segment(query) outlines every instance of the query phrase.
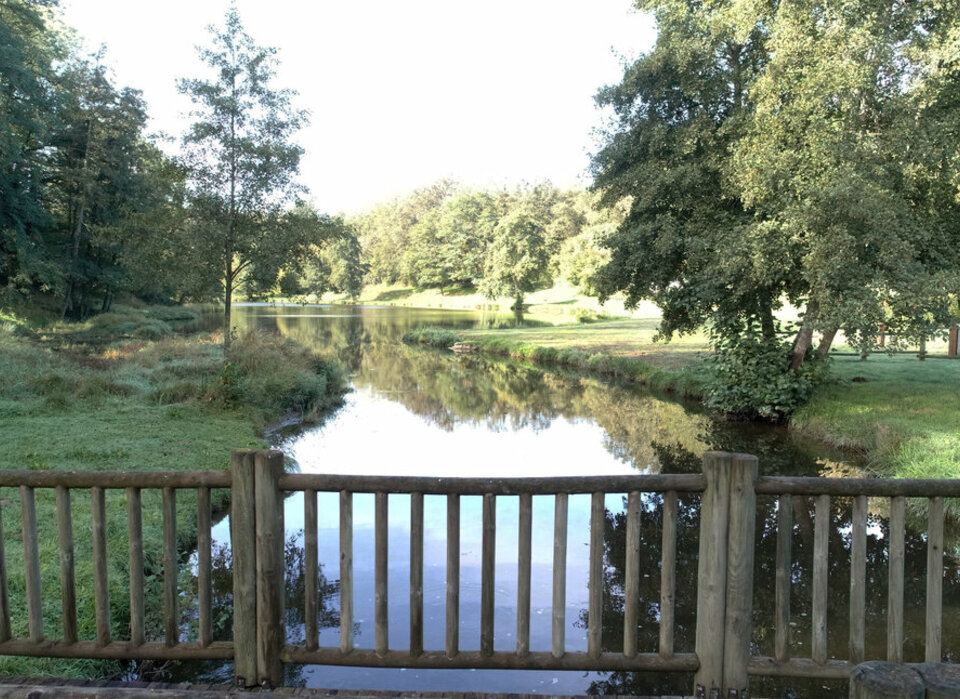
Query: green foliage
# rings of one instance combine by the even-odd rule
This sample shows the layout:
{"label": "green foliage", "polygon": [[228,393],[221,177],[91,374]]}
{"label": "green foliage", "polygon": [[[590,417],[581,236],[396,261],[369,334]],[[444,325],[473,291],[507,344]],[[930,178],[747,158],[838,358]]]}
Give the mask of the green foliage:
{"label": "green foliage", "polygon": [[791,346],[776,338],[768,339],[751,327],[738,335],[727,334],[714,338],[715,353],[710,357],[712,368],[705,385],[705,405],[727,413],[776,421],[784,420],[810,399],[814,390],[826,377],[826,360],[807,361],[798,370],[790,370]]}
{"label": "green foliage", "polygon": [[520,310],[525,294],[550,286],[552,282],[549,271],[549,254],[544,236],[544,228],[535,218],[521,211],[515,211],[503,218],[497,225],[485,263],[484,276],[480,287],[482,292],[490,298],[505,296],[515,299],[514,307]]}
{"label": "green foliage", "polygon": [[446,349],[462,339],[457,333],[446,328],[436,327],[422,327],[406,332],[402,337],[402,341],[408,344],[417,344]]}

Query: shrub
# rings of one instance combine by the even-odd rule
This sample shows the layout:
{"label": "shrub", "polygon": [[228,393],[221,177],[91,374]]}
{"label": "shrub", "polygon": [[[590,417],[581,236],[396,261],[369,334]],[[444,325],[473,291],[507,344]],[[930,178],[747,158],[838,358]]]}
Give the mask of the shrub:
{"label": "shrub", "polygon": [[733,414],[779,421],[788,417],[798,408],[809,400],[816,385],[822,381],[826,373],[826,363],[810,357],[798,371],[790,371],[791,346],[777,339],[766,339],[749,329],[731,338],[714,337],[715,352],[711,358],[713,371],[706,381],[705,402],[709,407]]}
{"label": "shrub", "polygon": [[446,328],[434,327],[423,327],[409,331],[403,335],[402,340],[404,343],[425,345],[438,348],[448,348],[457,342],[461,341],[461,337],[456,333]]}

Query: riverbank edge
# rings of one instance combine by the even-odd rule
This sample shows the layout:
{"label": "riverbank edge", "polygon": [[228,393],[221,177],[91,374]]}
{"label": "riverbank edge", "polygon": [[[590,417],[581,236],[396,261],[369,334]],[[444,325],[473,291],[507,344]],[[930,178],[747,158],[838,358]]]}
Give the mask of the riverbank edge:
{"label": "riverbank edge", "polygon": [[[787,420],[786,427],[797,434],[862,458],[871,472],[878,477],[946,478],[958,475],[943,468],[944,458],[926,458],[931,448],[925,443],[926,434],[908,421],[893,427],[879,418],[871,429],[864,429],[861,417],[865,407],[851,397],[851,386],[861,386],[835,372],[832,378],[816,390],[812,399]],[[622,380],[701,402],[704,402],[707,367],[694,365],[678,369],[658,368],[639,358],[614,356],[601,351],[592,352],[572,347],[556,347],[489,337],[490,331],[477,332],[463,331],[447,335],[431,332],[438,329],[423,328],[406,334],[403,340],[408,344],[447,349],[456,341],[468,343],[484,354],[521,360],[546,368],[569,368],[598,376]],[[897,405],[897,395],[885,396],[890,405]],[[913,412],[921,413],[932,411],[934,407],[922,407]],[[960,448],[959,439],[946,447],[955,450]],[[868,373],[877,363],[858,368]],[[875,397],[870,407],[876,407]],[[850,416],[845,421],[843,412]]]}
{"label": "riverbank edge", "polygon": [[[150,435],[134,430],[124,438],[122,446],[112,443],[108,434],[101,451],[89,455],[91,470],[122,470],[124,466],[96,462],[96,456],[111,453],[129,453],[137,470],[225,470],[229,468],[232,448],[268,448],[274,434],[293,425],[313,424],[336,409],[349,389],[344,371],[333,360],[317,358],[311,368],[323,381],[323,391],[315,404],[304,410],[286,408],[272,415],[265,414],[261,406],[229,404],[195,398],[184,404],[157,398],[158,408],[177,414],[164,441],[171,445],[184,443],[184,439],[213,433],[233,443],[189,454],[179,469],[175,459],[156,462],[142,456],[157,451]],[[66,339],[50,337],[51,327],[37,326],[0,310],[0,338],[8,348],[18,346],[40,364],[51,363],[51,373],[74,363],[76,373],[101,374],[104,354],[127,345],[150,351],[166,341],[222,347],[216,333],[186,331],[151,339],[147,333],[133,335],[96,332],[96,340],[91,342],[89,324],[78,325],[73,338],[68,325],[57,323],[53,334],[61,333]],[[90,396],[74,387],[74,393],[58,410],[57,396],[49,407],[32,416],[29,406],[19,418],[33,422],[67,422],[96,427],[105,410],[119,414],[144,413],[145,394],[107,389],[105,395]],[[2,672],[35,675],[54,673],[89,679],[108,677],[119,671],[115,661],[73,660],[7,657],[1,660]],[[177,503],[177,548],[181,556],[195,549],[198,537],[195,495],[187,490]],[[110,592],[113,632],[124,634],[121,628],[129,614],[128,597]],[[230,492],[225,489],[213,489],[210,494],[212,516],[216,522],[229,512]],[[21,463],[7,451],[7,468],[45,469],[58,467],[39,454],[36,462]],[[59,568],[42,563],[43,589],[59,588]],[[80,604],[77,619],[82,634],[94,625],[93,610]],[[192,362],[194,370],[210,369],[199,353],[177,358],[181,368]],[[122,566],[128,556],[125,542],[108,542],[108,549]],[[124,511],[123,492],[108,492],[108,511]],[[183,419],[209,425],[194,435],[183,435]],[[89,512],[84,501],[74,503],[73,519],[78,525]],[[38,506],[38,528],[45,529],[54,514]],[[208,383],[223,383],[230,362],[218,361],[224,369],[220,376],[210,375]],[[137,309],[138,322],[156,322],[149,309]],[[75,550],[83,549],[84,534],[83,527],[76,529]],[[59,617],[44,619],[44,626],[54,632],[59,626]],[[19,561],[19,547],[8,547],[7,557]],[[11,620],[15,629],[26,624],[19,616]],[[144,529],[146,534],[149,511],[144,500]],[[112,371],[119,372],[129,357],[119,360]],[[145,550],[145,564],[158,557]],[[77,464],[65,464],[62,470],[76,470]],[[284,387],[266,382],[268,386],[280,392]],[[5,511],[15,515],[13,507],[3,507]],[[0,421],[12,419],[9,414],[3,414]],[[164,307],[159,307],[160,313],[171,313]],[[47,538],[56,545],[56,535]],[[19,528],[7,525],[8,532]],[[159,542],[150,548],[160,550]],[[112,531],[126,528],[110,526]],[[61,430],[69,436],[69,427]]]}

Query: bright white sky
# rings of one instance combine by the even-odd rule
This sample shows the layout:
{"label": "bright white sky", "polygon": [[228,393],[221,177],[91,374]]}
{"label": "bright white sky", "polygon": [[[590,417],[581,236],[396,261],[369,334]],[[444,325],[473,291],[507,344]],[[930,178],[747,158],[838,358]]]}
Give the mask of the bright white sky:
{"label": "bright white sky", "polygon": [[[246,29],[258,44],[278,47],[281,64],[275,86],[297,89],[300,107],[310,110],[312,124],[296,137],[306,151],[300,177],[320,211],[349,214],[447,176],[472,185],[510,185],[547,179],[560,187],[587,183],[588,154],[596,148],[593,130],[603,125],[604,116],[592,103],[598,87],[620,81],[623,57],[632,58],[651,47],[656,34],[652,19],[633,10],[630,0],[407,0],[236,0]],[[65,20],[79,31],[92,51],[103,43],[119,84],[142,89],[152,116],[151,129],[179,137],[188,123],[189,99],[176,93],[175,79],[205,74],[194,47],[208,42],[207,25],[222,23],[228,0],[166,0],[160,4],[124,0],[62,0]]]}

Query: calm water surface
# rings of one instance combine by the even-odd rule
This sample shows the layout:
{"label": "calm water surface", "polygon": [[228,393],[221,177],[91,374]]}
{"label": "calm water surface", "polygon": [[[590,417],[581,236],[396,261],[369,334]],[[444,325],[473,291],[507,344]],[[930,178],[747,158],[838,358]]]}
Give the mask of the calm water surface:
{"label": "calm water surface", "polygon": [[[247,306],[234,309],[238,322],[293,338],[337,359],[352,373],[352,389],[341,408],[321,426],[276,437],[294,469],[312,473],[498,477],[676,472],[698,472],[703,451],[716,449],[758,454],[762,474],[799,475],[843,474],[855,469],[843,456],[777,428],[725,421],[687,404],[639,389],[575,375],[547,372],[515,363],[407,347],[399,339],[406,330],[426,324],[462,328],[510,323],[513,319],[467,312],[369,307],[307,307]],[[328,688],[555,693],[689,693],[693,679],[683,675],[525,671],[435,671],[289,666],[287,683]],[[585,651],[590,496],[571,496],[569,511],[566,631],[567,651]],[[424,648],[443,649],[445,621],[445,499],[425,497]],[[500,497],[497,504],[495,649],[513,650],[516,612],[517,497]],[[389,501],[390,648],[404,649],[409,643],[409,496],[393,495]],[[481,514],[479,497],[462,497],[460,649],[479,650]],[[550,650],[553,499],[534,497],[531,650]],[[373,648],[373,495],[359,494],[354,503],[355,644],[360,648]],[[698,497],[680,498],[676,651],[692,652],[695,626]],[[607,498],[604,647],[622,649],[624,497],[610,494]],[[773,571],[776,533],[774,501],[760,499],[754,634],[755,652],[773,655]],[[322,608],[320,645],[338,646],[338,507],[336,494],[319,495]],[[834,503],[831,549],[831,594],[828,629],[831,652],[845,658],[849,565],[849,503]],[[868,540],[868,653],[882,658],[885,647],[886,526],[882,503],[872,504]],[[812,504],[799,499],[795,509],[793,611],[795,656],[809,656],[810,562],[812,558]],[[659,497],[647,496],[642,528],[643,549],[641,651],[657,650],[659,582]],[[298,493],[287,498],[285,512],[288,547],[288,634],[294,642],[303,639],[303,497]],[[908,542],[907,656],[922,656],[924,541],[918,537]],[[753,695],[829,697],[843,693],[843,685],[789,681],[754,683]],[[960,645],[947,630],[960,628],[952,567],[945,591],[944,648],[952,656]],[[230,679],[232,667],[208,665],[201,669],[207,679]],[[213,533],[221,548],[228,540],[228,522],[222,521]],[[197,666],[182,668],[184,678],[196,679]],[[222,549],[217,559],[227,566],[230,553]]]}

